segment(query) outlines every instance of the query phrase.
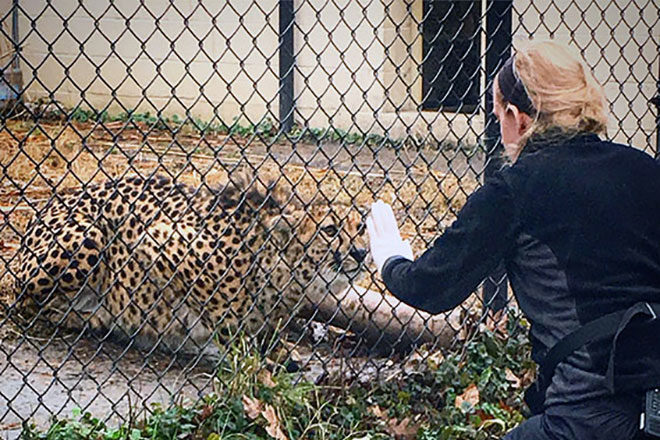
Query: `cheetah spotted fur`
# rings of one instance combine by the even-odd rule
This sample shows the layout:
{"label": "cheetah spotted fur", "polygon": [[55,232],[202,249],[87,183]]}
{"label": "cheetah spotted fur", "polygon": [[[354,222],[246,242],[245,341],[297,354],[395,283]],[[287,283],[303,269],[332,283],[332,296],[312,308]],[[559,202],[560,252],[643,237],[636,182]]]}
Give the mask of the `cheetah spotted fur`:
{"label": "cheetah spotted fur", "polygon": [[215,189],[190,187],[160,176],[150,178],[132,177],[110,181],[67,196],[56,195],[35,217],[27,228],[19,255],[20,266],[18,278],[19,297],[52,321],[70,327],[105,332],[144,346],[158,345],[172,351],[198,351],[215,335],[221,338],[241,329],[255,333],[291,317],[305,299],[305,293],[313,290],[339,293],[364,271],[365,250],[358,246],[360,221],[356,212],[342,218],[327,207],[318,206],[285,212],[271,187],[250,190],[246,182]]}

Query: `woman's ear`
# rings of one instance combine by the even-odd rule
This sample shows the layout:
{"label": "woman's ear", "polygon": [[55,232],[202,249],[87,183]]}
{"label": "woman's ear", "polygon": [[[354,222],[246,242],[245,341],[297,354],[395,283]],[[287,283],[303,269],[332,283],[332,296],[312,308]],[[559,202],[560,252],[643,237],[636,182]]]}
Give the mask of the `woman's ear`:
{"label": "woman's ear", "polygon": [[514,105],[508,103],[506,107],[506,111],[511,113],[515,121],[518,135],[522,136],[527,132],[530,127],[532,122],[532,118],[527,114],[521,111]]}

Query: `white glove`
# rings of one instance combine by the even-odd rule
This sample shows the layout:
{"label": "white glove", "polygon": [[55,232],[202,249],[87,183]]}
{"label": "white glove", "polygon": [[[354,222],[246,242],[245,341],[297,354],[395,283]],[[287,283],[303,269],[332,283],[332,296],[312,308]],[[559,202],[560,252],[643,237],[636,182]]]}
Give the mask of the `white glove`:
{"label": "white glove", "polygon": [[412,250],[408,240],[402,240],[393,211],[390,205],[380,200],[372,204],[370,216],[366,219],[366,225],[370,240],[370,248],[372,256],[380,274],[387,259],[393,256],[401,256],[410,260],[414,260]]}

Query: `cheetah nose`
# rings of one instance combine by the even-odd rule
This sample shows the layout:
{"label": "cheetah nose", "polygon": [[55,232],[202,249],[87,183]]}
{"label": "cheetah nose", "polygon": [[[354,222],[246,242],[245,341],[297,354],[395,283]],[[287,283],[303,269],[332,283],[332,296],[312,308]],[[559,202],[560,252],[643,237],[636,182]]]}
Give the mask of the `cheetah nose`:
{"label": "cheetah nose", "polygon": [[349,255],[354,258],[357,262],[362,262],[365,260],[367,253],[366,249],[351,247],[349,250]]}

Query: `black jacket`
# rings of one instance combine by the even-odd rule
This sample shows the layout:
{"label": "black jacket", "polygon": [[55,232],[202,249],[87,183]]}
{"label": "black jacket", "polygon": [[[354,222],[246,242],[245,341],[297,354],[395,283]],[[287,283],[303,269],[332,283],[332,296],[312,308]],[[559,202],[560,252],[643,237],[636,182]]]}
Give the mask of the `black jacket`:
{"label": "black jacket", "polygon": [[[628,308],[640,301],[660,302],[660,166],[648,155],[636,149],[600,140],[596,135],[586,134],[558,140],[529,142],[514,165],[505,167],[488,183],[471,195],[455,221],[420,258],[413,262],[397,257],[389,258],[383,269],[383,278],[388,289],[405,303],[432,313],[449,310],[464,301],[499,262],[504,262],[518,304],[531,323],[532,356],[537,361],[560,339],[580,326],[607,313]],[[603,381],[611,342],[592,343],[577,351],[557,368],[546,403],[577,400],[607,394]],[[622,371],[633,371],[637,384],[660,385],[660,377],[648,369],[648,363],[660,364],[660,332],[633,335],[634,344],[622,344],[629,362]]]}

